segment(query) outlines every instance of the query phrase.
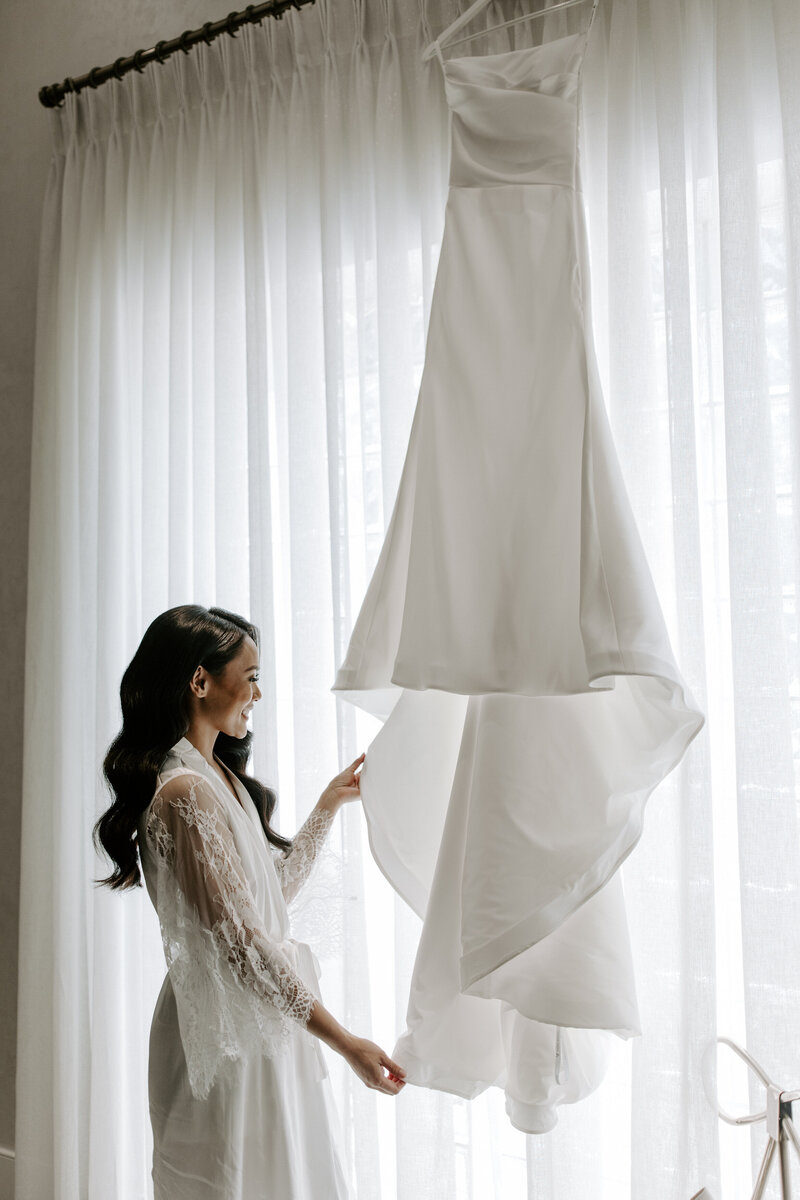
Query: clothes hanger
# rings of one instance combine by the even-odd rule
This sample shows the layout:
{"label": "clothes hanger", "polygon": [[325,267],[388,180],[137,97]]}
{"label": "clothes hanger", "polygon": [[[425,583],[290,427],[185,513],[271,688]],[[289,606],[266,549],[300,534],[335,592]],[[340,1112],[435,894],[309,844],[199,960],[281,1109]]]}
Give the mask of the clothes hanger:
{"label": "clothes hanger", "polygon": [[[475,0],[475,2],[435,39],[420,55],[420,62],[428,61],[434,54],[438,54],[450,37],[464,27],[475,16],[489,4],[490,0]],[[531,12],[524,15],[458,39],[448,42],[450,46],[472,40],[499,29],[538,17],[545,16],[560,10],[579,4],[585,4],[589,0],[561,0],[561,2]],[[598,0],[594,0],[594,8]]]}

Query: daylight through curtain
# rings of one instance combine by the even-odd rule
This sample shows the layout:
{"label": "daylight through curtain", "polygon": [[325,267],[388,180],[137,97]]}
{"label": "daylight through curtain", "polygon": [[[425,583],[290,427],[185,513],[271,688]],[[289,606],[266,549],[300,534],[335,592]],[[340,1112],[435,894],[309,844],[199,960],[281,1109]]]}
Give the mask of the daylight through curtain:
{"label": "daylight through curtain", "polygon": [[[165,966],[154,915],[144,892],[119,897],[91,884],[108,866],[92,854],[90,827],[108,803],[99,764],[119,725],[118,681],[151,618],[176,603],[219,604],[250,616],[262,629],[262,702],[256,707],[254,772],[278,788],[280,829],[292,834],[332,775],[366,745],[375,727],[329,693],[390,515],[419,384],[447,190],[447,115],[438,60],[419,64],[420,50],[456,13],[414,0],[317,0],[316,5],[74,98],[53,114],[54,150],[42,235],[33,449],[25,700],[17,1149],[17,1200],[137,1200],[149,1194],[150,1141],[146,1074],[149,1022]],[[800,733],[797,619],[800,472],[797,262],[800,249],[800,13],[793,0],[601,0],[584,69],[583,171],[589,224],[595,334],[612,431],[679,664],[709,721],[679,768],[651,797],[643,840],[623,868],[645,1035],[619,1048],[608,1080],[546,1136],[526,1138],[511,1127],[495,1090],[471,1102],[410,1087],[394,1102],[367,1090],[327,1049],[357,1200],[566,1200],[673,1200],[709,1185],[718,1200],[745,1200],[752,1168],[748,1133],[719,1127],[702,1085],[701,1054],[718,1030],[740,1038],[786,1088],[800,1085],[797,799]],[[320,956],[324,1002],[345,1026],[390,1048],[402,1026],[419,922],[373,866],[360,811],[345,807],[295,930]],[[493,51],[541,38],[541,21],[496,34]],[[730,1107],[748,1104],[746,1079],[722,1070],[719,1084]],[[581,27],[576,10],[547,18],[546,39]],[[493,3],[484,18],[492,25],[527,8]],[[478,41],[453,52],[488,52]]]}

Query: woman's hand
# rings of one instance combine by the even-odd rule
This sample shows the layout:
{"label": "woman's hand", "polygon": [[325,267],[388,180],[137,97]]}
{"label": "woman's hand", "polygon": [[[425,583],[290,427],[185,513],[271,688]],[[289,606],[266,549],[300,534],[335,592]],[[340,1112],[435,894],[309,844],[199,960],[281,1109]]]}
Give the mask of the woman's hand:
{"label": "woman's hand", "polygon": [[321,795],[318,805],[336,811],[342,803],[355,800],[360,798],[360,771],[365,759],[365,753],[362,753],[357,759],[331,781]]}
{"label": "woman's hand", "polygon": [[[346,1044],[340,1051],[357,1076],[370,1088],[392,1095],[397,1095],[405,1085],[405,1071],[385,1054],[378,1045],[367,1039],[351,1036]],[[384,1066],[389,1074],[384,1074]]]}
{"label": "woman's hand", "polygon": [[[387,1094],[397,1094],[405,1084],[405,1071],[385,1054],[378,1045],[368,1040],[354,1036],[340,1024],[324,1006],[320,1000],[316,1000],[309,1017],[307,1029],[344,1057],[358,1077],[369,1087]],[[387,1070],[386,1076],[383,1067]]]}

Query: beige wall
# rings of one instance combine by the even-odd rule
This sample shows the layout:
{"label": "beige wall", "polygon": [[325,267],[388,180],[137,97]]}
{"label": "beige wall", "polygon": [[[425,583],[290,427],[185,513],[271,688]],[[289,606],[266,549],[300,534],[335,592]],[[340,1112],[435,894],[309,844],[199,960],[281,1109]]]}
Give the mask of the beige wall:
{"label": "beige wall", "polygon": [[212,0],[174,0],[166,7],[161,0],[83,0],[3,0],[0,45],[0,304],[0,545],[0,655],[5,683],[0,693],[0,838],[4,865],[0,879],[0,1200],[13,1197],[13,1155],[20,815],[22,729],[29,483],[37,259],[40,217],[49,159],[49,121],[36,96],[40,86],[86,70],[225,14],[238,5]]}

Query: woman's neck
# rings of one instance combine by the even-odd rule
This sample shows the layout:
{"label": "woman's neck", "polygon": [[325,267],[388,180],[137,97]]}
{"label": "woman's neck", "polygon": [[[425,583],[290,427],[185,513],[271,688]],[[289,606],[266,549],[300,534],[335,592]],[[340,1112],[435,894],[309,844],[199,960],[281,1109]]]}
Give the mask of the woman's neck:
{"label": "woman's neck", "polygon": [[206,722],[195,720],[190,723],[185,736],[203,756],[211,766],[215,766],[214,748],[219,731],[216,727]]}

